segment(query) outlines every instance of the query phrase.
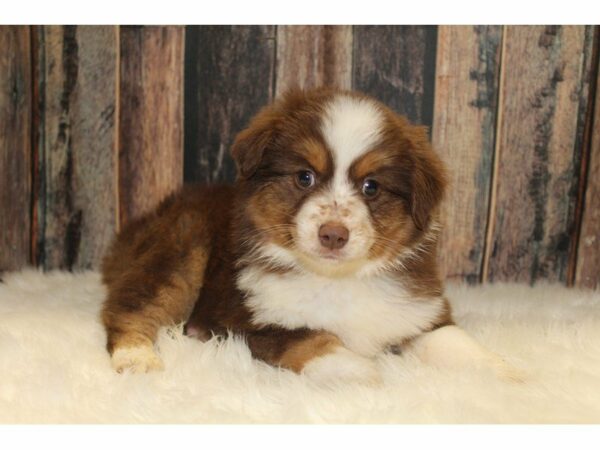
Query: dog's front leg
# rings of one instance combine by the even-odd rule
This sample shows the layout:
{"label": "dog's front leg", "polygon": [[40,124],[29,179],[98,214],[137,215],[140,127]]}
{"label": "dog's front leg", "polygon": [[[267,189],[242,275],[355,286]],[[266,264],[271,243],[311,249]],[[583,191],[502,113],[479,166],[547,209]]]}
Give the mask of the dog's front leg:
{"label": "dog's front leg", "polygon": [[377,384],[381,382],[381,377],[374,360],[359,355],[346,348],[336,336],[330,333],[320,330],[299,329],[289,330],[278,327],[267,327],[260,330],[245,334],[253,356],[275,366],[282,367],[307,376],[321,384],[327,384],[352,381],[367,384]]}
{"label": "dog's front leg", "polygon": [[508,363],[499,355],[482,346],[463,330],[455,325],[448,325],[420,335],[410,342],[407,347],[408,351],[414,352],[422,361],[439,368],[491,368],[500,379],[518,382],[523,381],[524,376],[522,372]]}

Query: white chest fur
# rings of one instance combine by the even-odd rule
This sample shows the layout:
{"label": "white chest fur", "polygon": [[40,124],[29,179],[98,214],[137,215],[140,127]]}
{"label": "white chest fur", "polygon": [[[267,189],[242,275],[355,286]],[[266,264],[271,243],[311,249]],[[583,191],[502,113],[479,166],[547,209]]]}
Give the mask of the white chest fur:
{"label": "white chest fur", "polygon": [[238,279],[239,288],[248,293],[247,305],[253,311],[255,323],[263,325],[274,324],[290,329],[302,327],[325,330],[336,334],[349,349],[366,356],[371,356],[380,351],[386,346],[419,334],[438,317],[444,302],[439,298],[416,298],[409,295],[397,282],[382,276],[361,279],[352,277],[342,278],[329,278],[313,274],[302,274],[292,273],[280,274],[268,273],[252,267],[243,270]]}

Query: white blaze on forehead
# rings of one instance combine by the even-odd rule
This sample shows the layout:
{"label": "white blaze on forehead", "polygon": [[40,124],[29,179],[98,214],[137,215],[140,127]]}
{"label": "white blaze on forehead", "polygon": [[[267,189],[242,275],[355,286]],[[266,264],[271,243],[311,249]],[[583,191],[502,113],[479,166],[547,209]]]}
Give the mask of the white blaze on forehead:
{"label": "white blaze on forehead", "polygon": [[[321,131],[326,144],[331,150],[334,166],[333,180],[329,187],[310,196],[296,215],[297,234],[296,245],[303,254],[313,257],[320,257],[322,249],[318,234],[321,226],[328,222],[339,222],[349,230],[349,241],[340,251],[340,260],[354,264],[358,261],[366,262],[369,250],[373,244],[375,232],[371,222],[368,208],[360,193],[349,179],[349,169],[353,162],[372,149],[380,138],[384,120],[383,114],[375,102],[371,100],[356,98],[346,95],[339,95],[325,106],[321,127]],[[321,259],[319,265],[318,272],[328,267],[326,261]]]}
{"label": "white blaze on forehead", "polygon": [[332,152],[335,166],[334,185],[346,180],[348,170],[353,162],[372,148],[379,138],[383,123],[383,115],[375,103],[368,99],[355,98],[350,96],[338,96],[330,103],[326,107],[322,125],[322,132],[325,140]]}

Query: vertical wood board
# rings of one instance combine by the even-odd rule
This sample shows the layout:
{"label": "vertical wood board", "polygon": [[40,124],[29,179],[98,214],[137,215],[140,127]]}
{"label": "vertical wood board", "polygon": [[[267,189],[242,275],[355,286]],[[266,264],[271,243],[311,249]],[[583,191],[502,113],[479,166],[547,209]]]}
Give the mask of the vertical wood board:
{"label": "vertical wood board", "polygon": [[353,31],[353,88],[373,96],[401,114],[405,115],[413,122],[431,127],[433,119],[433,107],[437,34],[437,26],[354,26]]}
{"label": "vertical wood board", "polygon": [[351,88],[352,62],[352,26],[277,26],[277,47],[276,94],[280,95],[291,87],[310,88],[325,86],[346,89]]}
{"label": "vertical wood board", "polygon": [[510,281],[533,282],[540,279],[566,282],[567,265],[570,253],[576,244],[571,240],[575,230],[574,216],[582,151],[581,144],[588,98],[592,37],[592,27],[576,26],[508,26],[505,35],[497,149],[498,153],[489,247],[488,278],[493,281]]}
{"label": "vertical wood board", "polygon": [[442,212],[443,228],[439,248],[439,257],[442,273],[445,277],[462,281],[479,282],[485,242],[494,149],[499,69],[502,32],[502,26],[439,26],[438,33],[434,119],[432,134],[433,145],[444,161],[448,169],[450,182]]}
{"label": "vertical wood board", "polygon": [[599,289],[600,285],[600,68],[597,54],[596,56],[596,85],[594,114],[589,118],[592,120],[591,143],[587,171],[587,184],[585,192],[583,212],[577,252],[575,276],[575,284],[580,287]]}
{"label": "vertical wood board", "polygon": [[29,263],[30,249],[31,165],[31,85],[30,28],[26,26],[0,26],[0,271],[18,269]]}
{"label": "vertical wood board", "polygon": [[38,196],[38,262],[46,268],[76,269],[96,267],[115,231],[117,219],[117,174],[115,118],[117,114],[116,94],[117,74],[117,28],[110,26],[45,26],[39,28],[39,49],[36,57],[40,58],[38,77],[40,104],[44,111],[40,115],[38,170],[41,178]]}
{"label": "vertical wood board", "polygon": [[183,182],[183,113],[184,27],[174,26],[154,26],[134,27],[126,26],[120,28],[120,77],[119,164],[119,207],[121,224],[152,209],[166,196],[181,186]]}
{"label": "vertical wood board", "polygon": [[275,53],[275,26],[189,26],[186,32],[186,57],[185,84],[186,94],[185,117],[185,157],[184,176],[185,182],[232,181],[235,177],[235,166],[230,156],[230,147],[236,134],[244,128],[255,113],[272,100],[274,79]]}

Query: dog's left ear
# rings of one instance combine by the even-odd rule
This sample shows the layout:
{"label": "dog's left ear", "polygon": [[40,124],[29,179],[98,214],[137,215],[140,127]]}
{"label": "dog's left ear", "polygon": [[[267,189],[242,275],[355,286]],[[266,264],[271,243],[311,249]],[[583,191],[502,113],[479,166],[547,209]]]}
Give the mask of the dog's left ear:
{"label": "dog's left ear", "polygon": [[447,179],[445,167],[441,160],[430,145],[426,127],[417,127],[411,126],[410,133],[408,139],[412,147],[411,152],[413,163],[411,203],[411,215],[416,226],[419,230],[423,230],[427,227],[432,211],[442,200],[447,184]]}
{"label": "dog's left ear", "polygon": [[240,132],[236,137],[231,150],[231,154],[236,164],[240,178],[249,179],[257,170],[261,162],[264,152],[272,141],[274,134],[277,117],[272,106],[267,106],[256,115],[251,121],[247,128]]}

